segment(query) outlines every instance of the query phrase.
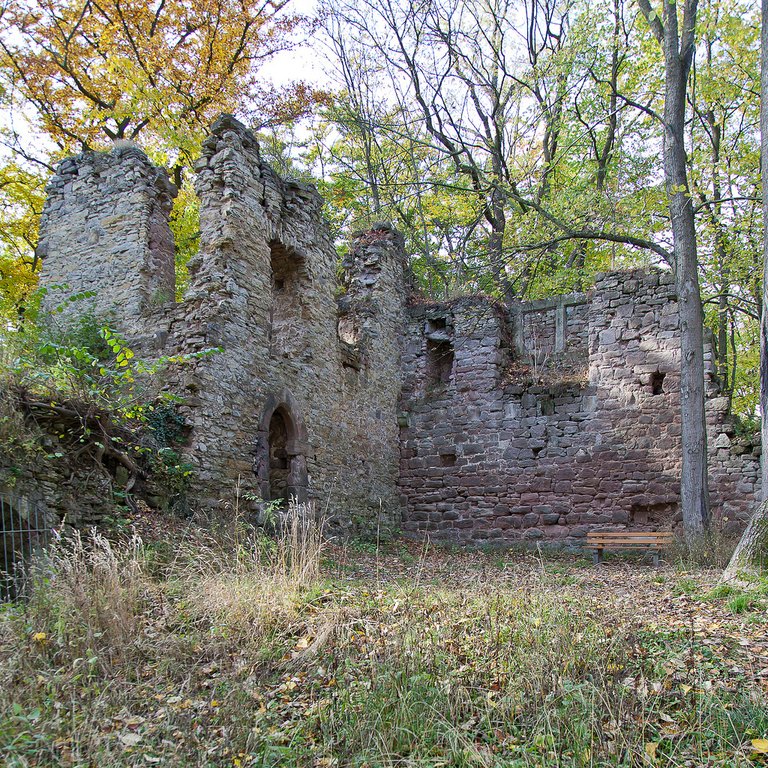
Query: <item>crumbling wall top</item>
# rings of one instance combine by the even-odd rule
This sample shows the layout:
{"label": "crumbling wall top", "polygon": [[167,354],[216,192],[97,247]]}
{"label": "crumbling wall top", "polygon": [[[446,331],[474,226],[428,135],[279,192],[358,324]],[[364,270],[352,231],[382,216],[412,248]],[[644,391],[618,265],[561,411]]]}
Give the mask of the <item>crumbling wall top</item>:
{"label": "crumbling wall top", "polygon": [[141,333],[144,316],[151,308],[173,300],[175,289],[174,244],[168,221],[171,208],[177,189],[171,182],[166,171],[153,165],[144,152],[131,143],[121,142],[108,152],[87,151],[61,162],[48,187],[48,195],[41,219],[38,256],[43,259],[43,285],[60,287],[48,292],[46,303],[56,306],[73,293],[93,293],[89,301],[74,306],[59,319],[66,323],[68,315],[80,315],[91,312],[104,320],[115,321],[120,330],[135,339]]}

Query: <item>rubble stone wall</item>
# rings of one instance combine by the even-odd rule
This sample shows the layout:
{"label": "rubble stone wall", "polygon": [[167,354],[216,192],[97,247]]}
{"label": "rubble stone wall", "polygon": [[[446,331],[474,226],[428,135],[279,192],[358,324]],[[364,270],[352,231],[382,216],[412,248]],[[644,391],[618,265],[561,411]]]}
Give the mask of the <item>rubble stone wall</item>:
{"label": "rubble stone wall", "polygon": [[[156,356],[186,355],[188,362],[166,371],[164,386],[184,399],[180,408],[189,432],[183,455],[194,466],[193,495],[200,508],[233,507],[238,495],[242,509],[255,506],[248,500],[273,496],[278,473],[291,495],[314,500],[332,512],[338,528],[346,528],[354,521],[391,524],[400,517],[396,483],[398,452],[397,401],[401,387],[400,348],[405,302],[404,259],[399,235],[382,225],[353,245],[346,266],[344,312],[338,304],[337,257],[321,214],[322,201],[313,188],[281,179],[261,159],[254,135],[234,119],[224,115],[213,127],[196,168],[196,189],[200,202],[200,251],[189,263],[190,285],[183,303],[142,308],[145,266],[164,259],[166,242],[151,225],[157,206],[147,191],[156,180],[146,159],[134,150],[72,158],[63,168],[63,177],[53,180],[43,228],[45,247],[44,283],[59,280],[98,291],[97,311],[118,303],[117,326]],[[108,272],[81,268],[81,253],[70,248],[69,233],[81,227],[81,240],[95,240],[85,263],[96,263],[104,247],[112,254],[123,241],[125,260]],[[102,211],[122,211],[115,227],[114,243],[92,235],[103,225]],[[354,344],[343,343],[338,334],[341,314],[361,326]],[[278,456],[269,437],[275,418],[284,432]],[[93,188],[83,197],[68,180],[84,174]],[[100,168],[102,201],[92,192],[99,185],[91,168]],[[137,188],[126,192],[119,184],[123,176]]]}
{"label": "rubble stone wall", "polygon": [[[405,510],[404,530],[460,542],[506,542],[547,540],[576,545],[591,527],[609,525],[656,528],[678,522],[680,465],[679,352],[677,308],[670,274],[638,272],[602,275],[584,304],[587,322],[577,326],[576,339],[587,337],[581,370],[572,364],[541,371],[530,358],[528,367],[506,347],[507,319],[491,302],[478,300],[439,305],[417,305],[410,309],[406,352],[400,480]],[[759,449],[732,443],[733,428],[709,370],[708,416],[713,506],[719,518],[740,524],[746,517],[758,491]],[[430,386],[426,361],[430,317],[450,317],[456,359],[448,382]],[[542,305],[537,311],[552,313],[554,309]],[[517,310],[510,321],[514,325],[521,314]]]}
{"label": "rubble stone wall", "polygon": [[[322,200],[312,187],[280,178],[263,161],[254,135],[229,115],[215,122],[195,169],[200,209],[200,251],[189,263],[190,285],[183,302],[172,302],[174,247],[167,219],[175,189],[136,147],[120,146],[108,153],[87,153],[63,162],[51,183],[41,228],[44,285],[69,284],[68,291],[94,291],[90,304],[73,303],[73,312],[88,308],[114,323],[144,357],[183,356],[187,362],[170,366],[156,384],[178,395],[187,436],[180,452],[194,468],[191,502],[201,509],[259,511],[257,501],[294,495],[329,510],[336,530],[372,529],[400,522],[408,535],[428,534],[459,542],[551,542],[577,545],[592,526],[666,527],[678,521],[680,461],[679,330],[673,283],[669,273],[639,271],[599,276],[593,291],[507,306],[485,297],[466,297],[439,304],[422,301],[410,288],[401,235],[382,223],[356,238],[341,265],[322,216]],[[760,445],[738,433],[716,384],[708,349],[708,431],[713,508],[726,525],[741,526],[758,492]]]}
{"label": "rubble stone wall", "polygon": [[[174,300],[175,286],[174,245],[168,221],[171,205],[177,191],[165,171],[152,165],[141,150],[127,143],[107,153],[89,152],[62,161],[47,188],[47,201],[42,215],[37,252],[44,262],[44,283],[50,290],[46,299],[47,309],[65,308],[59,313],[63,319],[90,312],[102,318],[113,317],[126,333],[135,337],[147,313]],[[85,292],[96,295],[70,302],[73,295]]]}

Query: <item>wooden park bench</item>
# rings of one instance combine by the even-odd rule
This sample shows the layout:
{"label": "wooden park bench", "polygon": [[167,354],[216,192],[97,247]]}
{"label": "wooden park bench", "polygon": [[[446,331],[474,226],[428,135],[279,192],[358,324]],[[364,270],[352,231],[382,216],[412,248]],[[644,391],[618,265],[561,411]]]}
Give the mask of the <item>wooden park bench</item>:
{"label": "wooden park bench", "polygon": [[603,550],[636,550],[652,552],[654,565],[659,566],[659,550],[668,546],[673,542],[673,533],[669,531],[652,532],[644,531],[592,531],[587,534],[587,547],[593,550],[594,564],[602,562]]}

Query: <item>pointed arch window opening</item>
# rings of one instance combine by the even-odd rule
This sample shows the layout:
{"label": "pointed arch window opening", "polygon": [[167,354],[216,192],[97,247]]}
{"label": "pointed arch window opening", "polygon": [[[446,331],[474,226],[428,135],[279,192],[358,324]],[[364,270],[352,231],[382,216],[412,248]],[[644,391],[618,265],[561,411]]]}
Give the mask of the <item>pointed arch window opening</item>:
{"label": "pointed arch window opening", "polygon": [[303,306],[302,301],[306,279],[305,260],[295,249],[285,245],[277,239],[269,242],[271,275],[270,284],[271,293],[269,343],[271,356],[286,356],[296,351],[297,343],[302,337]]}

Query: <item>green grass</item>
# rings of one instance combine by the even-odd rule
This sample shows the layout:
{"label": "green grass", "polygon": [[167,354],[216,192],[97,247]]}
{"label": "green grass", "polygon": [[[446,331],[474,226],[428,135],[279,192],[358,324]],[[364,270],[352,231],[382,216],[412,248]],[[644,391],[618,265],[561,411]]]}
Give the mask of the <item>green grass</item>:
{"label": "green grass", "polygon": [[763,602],[750,594],[739,594],[728,601],[728,607],[731,612],[735,614],[741,614],[759,610],[763,610],[764,606]]}
{"label": "green grass", "polygon": [[740,589],[728,584],[720,584],[705,595],[705,599],[710,600],[720,600],[740,594]]}
{"label": "green grass", "polygon": [[[751,766],[749,740],[768,735],[768,700],[746,675],[733,686],[729,659],[683,626],[673,628],[638,626],[635,606],[603,600],[601,592],[589,593],[558,561],[529,579],[488,581],[488,569],[464,570],[456,584],[360,577],[330,561],[329,573],[320,573],[321,548],[313,537],[268,543],[261,539],[217,540],[202,531],[177,544],[173,553],[130,540],[116,546],[99,537],[55,551],[35,582],[27,602],[0,611],[0,752],[9,768],[36,766],[211,766],[402,766],[577,767],[650,765],[646,745],[655,745],[655,765]],[[392,546],[391,557],[413,557],[407,549]]]}
{"label": "green grass", "polygon": [[699,593],[699,584],[692,578],[685,577],[677,580],[677,582],[671,587],[672,594],[677,595],[683,595],[694,596]]}

